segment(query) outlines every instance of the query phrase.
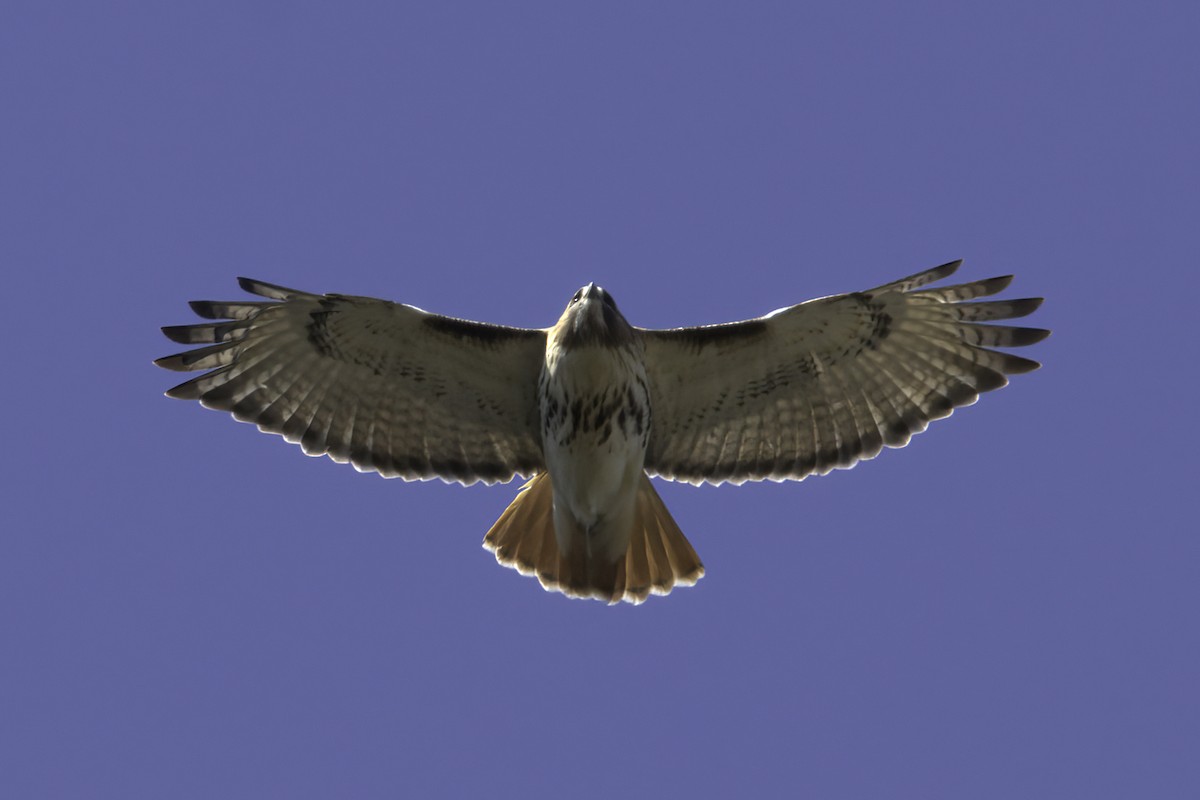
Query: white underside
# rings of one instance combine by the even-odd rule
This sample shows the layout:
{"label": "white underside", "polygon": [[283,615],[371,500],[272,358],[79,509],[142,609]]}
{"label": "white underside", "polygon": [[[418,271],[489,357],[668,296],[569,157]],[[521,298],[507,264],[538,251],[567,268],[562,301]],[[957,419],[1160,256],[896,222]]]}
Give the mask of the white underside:
{"label": "white underside", "polygon": [[564,505],[579,526],[589,531],[626,500],[631,501],[636,491],[644,460],[644,453],[639,442],[630,440],[614,432],[603,445],[596,445],[593,437],[581,437],[570,447],[560,448],[555,445],[547,448],[546,458],[554,489],[555,506]]}
{"label": "white underside", "polygon": [[[606,438],[600,430],[577,434],[565,446],[552,436],[543,445],[553,489],[555,529],[560,548],[565,552],[574,545],[572,540],[580,534],[584,535],[589,553],[615,558],[623,554],[627,547],[638,485],[642,475],[645,453],[641,437],[630,428],[623,428],[614,421]],[[628,385],[630,375],[642,370],[626,351],[598,347],[575,350],[561,354],[547,369],[552,390],[566,397],[590,397],[606,388]]]}

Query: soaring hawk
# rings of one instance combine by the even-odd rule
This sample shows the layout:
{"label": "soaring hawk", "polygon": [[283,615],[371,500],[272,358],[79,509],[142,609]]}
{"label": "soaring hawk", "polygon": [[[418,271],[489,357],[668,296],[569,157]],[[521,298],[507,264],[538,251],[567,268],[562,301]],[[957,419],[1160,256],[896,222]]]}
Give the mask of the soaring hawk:
{"label": "soaring hawk", "polygon": [[467,485],[530,478],[483,540],[501,564],[538,577],[543,587],[572,596],[637,603],[700,579],[705,569],[646,476],[694,483],[798,480],[875,457],[885,447],[900,448],[929,423],[1007,383],[1006,375],[1032,371],[1039,363],[991,348],[1032,345],[1049,335],[1047,330],[986,323],[1025,316],[1040,306],[1040,298],[973,302],[1007,288],[1012,276],[931,288],[961,265],[958,260],[867,291],[821,298],[741,322],[664,330],[631,327],[606,291],[592,283],[576,292],[554,327],[526,329],[466,321],[383,300],[338,294],[317,295],[241,278],[240,287],[269,301],[192,302],[193,311],[212,322],[162,329],[176,343],[205,345],[155,362],[168,369],[205,372],[167,392],[170,397],[195,400],[301,445],[305,453],[406,480],[437,478]]}

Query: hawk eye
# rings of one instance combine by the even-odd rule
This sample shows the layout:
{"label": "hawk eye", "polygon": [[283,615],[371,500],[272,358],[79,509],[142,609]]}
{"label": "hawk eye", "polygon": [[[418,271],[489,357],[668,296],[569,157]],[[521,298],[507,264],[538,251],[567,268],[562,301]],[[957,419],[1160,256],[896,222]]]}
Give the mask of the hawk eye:
{"label": "hawk eye", "polygon": [[571,300],[571,304],[578,302],[581,298],[583,289],[579,289],[574,295]]}

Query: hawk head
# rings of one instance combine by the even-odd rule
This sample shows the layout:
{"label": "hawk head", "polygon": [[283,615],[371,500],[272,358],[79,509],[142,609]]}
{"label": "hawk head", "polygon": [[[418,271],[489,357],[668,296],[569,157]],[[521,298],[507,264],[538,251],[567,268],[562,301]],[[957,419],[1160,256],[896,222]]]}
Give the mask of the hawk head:
{"label": "hawk head", "polygon": [[615,347],[627,345],[634,341],[635,335],[632,327],[618,310],[614,300],[607,291],[592,282],[577,291],[571,299],[551,334],[558,346],[573,347],[592,345]]}

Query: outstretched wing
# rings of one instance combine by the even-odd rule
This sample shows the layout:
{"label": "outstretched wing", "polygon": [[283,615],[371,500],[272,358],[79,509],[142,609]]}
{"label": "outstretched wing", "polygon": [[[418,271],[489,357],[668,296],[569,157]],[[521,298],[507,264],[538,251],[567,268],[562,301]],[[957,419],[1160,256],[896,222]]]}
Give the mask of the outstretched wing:
{"label": "outstretched wing", "polygon": [[780,310],[757,319],[706,327],[642,331],[653,418],[645,466],[651,474],[692,483],[800,479],[874,457],[885,447],[902,447],[932,420],[949,416],[955,408],[974,403],[980,394],[1006,385],[1006,375],[1036,370],[1038,362],[989,348],[1031,345],[1050,334],[1042,329],[980,324],[1028,315],[1041,305],[1041,299],[966,302],[1004,290],[1012,276],[938,288],[921,288],[955,272],[961,260],[864,292],[822,298]]}
{"label": "outstretched wing", "polygon": [[411,306],[363,297],[312,294],[241,278],[242,289],[278,302],[192,302],[196,314],[219,322],[163,328],[164,333],[177,343],[209,345],[155,361],[169,370],[210,370],[166,392],[171,397],[196,400],[300,445],[306,454],[352,463],[357,469],[410,479],[440,478],[463,483],[503,481],[544,470],[535,390],[545,351],[544,331],[488,325],[431,314]]}

